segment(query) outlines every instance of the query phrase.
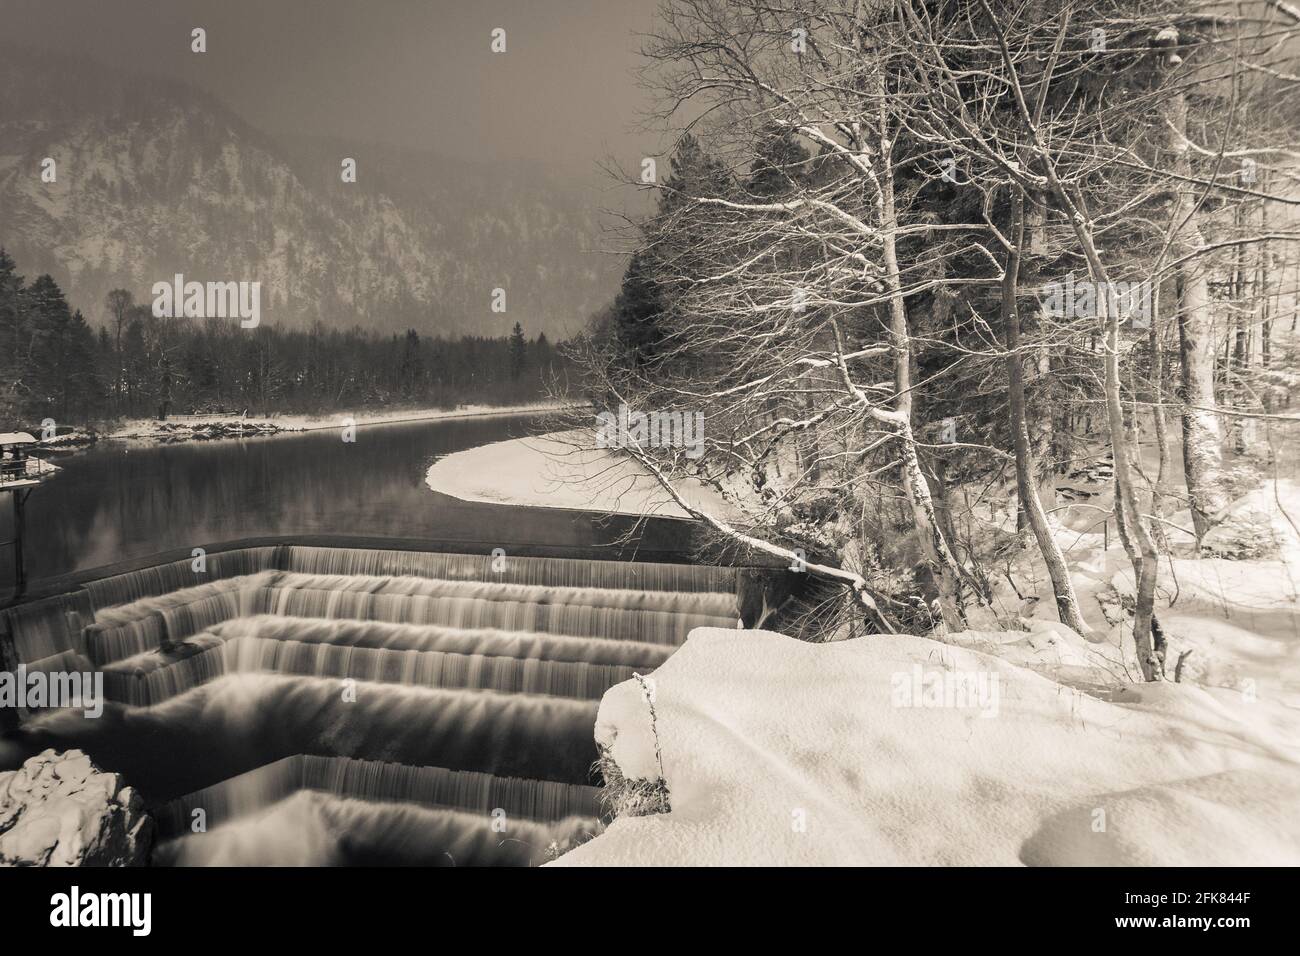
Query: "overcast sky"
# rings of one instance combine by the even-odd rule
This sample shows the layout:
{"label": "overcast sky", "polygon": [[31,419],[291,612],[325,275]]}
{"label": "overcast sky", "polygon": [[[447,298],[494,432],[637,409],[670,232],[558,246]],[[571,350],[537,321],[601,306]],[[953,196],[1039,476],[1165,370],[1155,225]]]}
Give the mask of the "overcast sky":
{"label": "overcast sky", "polygon": [[[249,122],[265,130],[336,136],[431,149],[458,157],[490,156],[510,160],[538,158],[567,175],[596,179],[595,163],[609,155],[632,167],[658,146],[659,138],[635,131],[646,99],[634,76],[641,33],[653,24],[655,0],[0,0],[0,19],[6,39],[27,45],[87,54],[101,62],[181,77],[215,94]],[[190,52],[190,31],[196,26],[207,30],[207,53]],[[507,53],[490,52],[491,30],[506,29]]]}

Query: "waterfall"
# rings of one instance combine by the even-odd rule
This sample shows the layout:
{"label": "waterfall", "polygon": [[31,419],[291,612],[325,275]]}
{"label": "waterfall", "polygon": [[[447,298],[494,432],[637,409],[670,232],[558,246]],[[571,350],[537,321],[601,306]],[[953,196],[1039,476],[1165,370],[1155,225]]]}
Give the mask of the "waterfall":
{"label": "waterfall", "polygon": [[143,652],[102,665],[100,670],[104,678],[104,692],[107,700],[138,706],[147,706],[162,702],[230,672],[222,650],[226,642],[214,633],[203,633],[152,652]]}
{"label": "waterfall", "polygon": [[[281,545],[212,554],[202,577],[185,561],[121,573],[42,607],[18,608],[4,619],[25,659],[80,660],[101,670],[109,703],[97,721],[66,710],[29,717],[16,734],[25,750],[82,748],[101,766],[124,774],[157,813],[164,837],[157,859],[175,864],[280,862],[457,864],[541,862],[599,830],[593,733],[597,702],[608,687],[661,665],[694,627],[736,625],[738,576],[736,569],[556,558],[508,558],[503,568],[489,556]],[[202,810],[208,832],[191,833],[195,810]]]}
{"label": "waterfall", "polygon": [[270,571],[216,581],[98,611],[85,636],[94,662],[106,664],[181,640],[223,621],[250,613],[427,624],[463,629],[492,629],[638,641],[677,646],[693,628],[703,626],[733,626],[738,613],[735,596],[702,592],[636,592],[605,589],[447,581],[408,577],[389,578],[354,575],[311,575]]}
{"label": "waterfall", "polygon": [[79,652],[81,648],[80,635],[82,626],[93,619],[93,610],[83,591],[20,605],[0,611],[0,639],[11,642],[16,660],[33,666],[44,659],[58,658],[70,652]]}
{"label": "waterfall", "polygon": [[533,695],[362,682],[350,688],[337,679],[250,673],[221,676],[151,707],[107,705],[101,718],[89,720],[72,711],[58,711],[29,720],[20,730],[28,750],[80,748],[100,766],[124,774],[152,806],[274,761],[298,754],[333,755],[585,785],[597,754],[593,738],[597,701]]}
{"label": "waterfall", "polygon": [[581,588],[603,588],[623,590],[734,593],[736,576],[735,568],[684,564],[612,561],[563,558],[507,557],[499,561],[491,556],[405,551],[290,546],[284,569],[312,574],[421,577],[445,580],[490,581],[513,584],[557,585]]}
{"label": "waterfall", "polygon": [[703,626],[733,626],[738,613],[733,596],[664,592],[625,592],[588,589],[444,582],[410,578],[374,578],[346,579],[352,587],[332,587],[339,579],[324,580],[287,575],[276,587],[260,588],[252,597],[256,611],[298,617],[342,617],[398,623],[417,623],[459,628],[484,628],[609,638],[673,645],[679,645],[692,628]]}
{"label": "waterfall", "polygon": [[249,575],[275,568],[280,547],[271,546],[220,551],[204,556],[201,571],[196,571],[194,559],[190,558],[122,573],[90,582],[85,585],[95,608],[106,608],[224,578]]}
{"label": "waterfall", "polygon": [[284,618],[271,615],[254,615],[224,622],[211,628],[210,633],[229,639],[243,636],[351,646],[483,655],[603,664],[617,664],[645,668],[655,668],[670,656],[674,647],[595,637],[579,637],[477,628],[460,629],[436,626],[320,618]]}
{"label": "waterfall", "polygon": [[260,866],[283,865],[310,866],[529,866],[543,864],[600,832],[596,822],[576,816],[553,824],[511,819],[500,832],[486,816],[406,804],[382,803],[343,798],[310,790],[300,791],[271,807],[205,833],[186,836],[161,843],[154,851],[154,864],[186,866]]}
{"label": "waterfall", "polygon": [[225,578],[245,576],[276,569],[323,575],[406,576],[455,581],[490,581],[513,584],[552,584],[582,588],[604,588],[625,590],[734,593],[736,572],[734,568],[665,563],[610,561],[562,558],[510,557],[499,560],[491,556],[412,551],[278,545],[218,551],[205,555],[201,571],[196,571],[192,557],[121,573],[87,583],[85,587],[95,608],[106,608]]}
{"label": "waterfall", "polygon": [[180,641],[219,622],[238,616],[250,605],[250,593],[276,578],[279,572],[265,572],[257,575],[236,577],[182,589],[165,595],[142,598],[121,606],[102,609],[96,612],[95,622],[85,629],[84,636],[91,660],[103,665]]}
{"label": "waterfall", "polygon": [[525,819],[537,822],[556,822],[575,816],[586,818],[594,824],[600,813],[598,788],[589,786],[497,776],[471,771],[454,771],[439,767],[420,767],[347,758],[300,755],[280,760],[171,801],[156,810],[160,836],[169,838],[191,832],[195,809],[202,809],[208,829],[270,807],[303,789],[378,802],[403,802],[475,813],[491,818],[494,812],[511,819]]}
{"label": "waterfall", "polygon": [[225,674],[262,672],[407,684],[438,688],[464,688],[598,700],[609,687],[631,678],[636,668],[631,666],[442,652],[358,647],[250,637],[225,640],[213,634],[202,634],[157,653],[139,655],[104,667],[106,697],[120,702],[143,706],[159,703]]}

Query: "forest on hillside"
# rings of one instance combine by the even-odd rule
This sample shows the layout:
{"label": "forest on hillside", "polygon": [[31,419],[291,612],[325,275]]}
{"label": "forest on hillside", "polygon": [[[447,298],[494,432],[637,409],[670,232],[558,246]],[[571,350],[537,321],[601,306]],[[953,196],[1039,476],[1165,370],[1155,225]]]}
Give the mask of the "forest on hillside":
{"label": "forest on hillside", "polygon": [[281,412],[315,413],[385,407],[454,407],[460,403],[513,404],[531,401],[563,387],[569,363],[543,333],[529,340],[517,321],[510,337],[466,336],[454,339],[421,335],[414,329],[390,336],[354,325],[351,329],[295,328],[265,324],[245,330],[237,320],[155,317],[149,303],[137,304],[129,290],[113,289],[102,304],[105,321],[95,328],[48,274],[27,282],[10,256],[0,248],[0,429],[33,426],[49,418],[61,427],[104,422],[119,418],[211,413],[265,415]]}

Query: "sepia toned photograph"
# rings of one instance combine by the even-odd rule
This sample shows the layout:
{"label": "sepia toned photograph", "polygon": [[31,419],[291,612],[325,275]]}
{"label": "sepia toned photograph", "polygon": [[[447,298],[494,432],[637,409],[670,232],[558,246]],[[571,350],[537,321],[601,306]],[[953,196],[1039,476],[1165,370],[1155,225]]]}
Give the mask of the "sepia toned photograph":
{"label": "sepia toned photograph", "polygon": [[[167,892],[216,893],[221,872],[311,867],[316,894],[358,884],[357,868],[891,868],[860,875],[883,895],[907,867],[949,872],[979,906],[1002,906],[975,868],[996,868],[1034,894],[1068,886],[1013,872],[1084,867],[1107,887],[1081,900],[1098,929],[1173,928],[1241,939],[1268,871],[1300,863],[1300,4],[1273,0],[0,0],[0,858],[5,888],[39,895],[24,924],[154,937]],[[894,885],[901,907],[922,907],[921,882]]]}

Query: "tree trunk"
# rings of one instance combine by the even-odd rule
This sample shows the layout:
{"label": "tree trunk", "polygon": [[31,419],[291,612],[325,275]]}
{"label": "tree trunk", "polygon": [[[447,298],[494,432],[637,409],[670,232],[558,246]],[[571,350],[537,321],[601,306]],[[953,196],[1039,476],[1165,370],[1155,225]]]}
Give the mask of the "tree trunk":
{"label": "tree trunk", "polygon": [[1014,441],[1017,487],[1020,509],[1032,530],[1051,578],[1059,620],[1079,633],[1086,633],[1090,630],[1083,619],[1065,558],[1056,541],[1039,495],[1038,480],[1028,430],[1022,360],[1020,353],[1020,318],[1017,299],[1018,291],[1020,254],[1024,236],[1024,195],[1018,192],[1013,203],[1012,247],[1008,252],[1002,284],[1002,313],[1006,342],[1011,429]]}
{"label": "tree trunk", "polygon": [[[1038,347],[1035,360],[1036,372],[1026,390],[1025,416],[1029,434],[1031,450],[1036,467],[1040,502],[1049,515],[1057,505],[1055,424],[1050,386],[1051,376],[1051,353],[1046,347]],[[1029,234],[1029,249],[1031,256],[1047,253],[1046,228],[1046,198],[1034,193],[1026,193],[1023,217]],[[1040,312],[1031,317],[1029,329],[1036,332],[1042,316]],[[1022,331],[1026,328],[1025,317],[1017,312]],[[1022,276],[1025,264],[1022,255],[1020,264]],[[1033,281],[1037,282],[1039,275],[1033,275]]]}
{"label": "tree trunk", "polygon": [[[1162,671],[1152,645],[1151,625],[1158,568],[1158,552],[1138,510],[1133,475],[1133,446],[1125,426],[1120,392],[1119,333],[1119,316],[1111,312],[1106,302],[1106,324],[1105,391],[1117,488],[1116,513],[1124,523],[1124,531],[1136,547],[1130,550],[1130,561],[1134,569],[1136,592],[1134,630],[1133,634],[1138,660],[1145,679],[1151,681],[1161,679]],[[1093,246],[1090,257],[1098,281],[1108,286],[1109,279]],[[1106,297],[1098,295],[1098,301],[1105,302]],[[1091,247],[1091,236],[1087,236],[1087,242]]]}
{"label": "tree trunk", "polygon": [[[1272,314],[1269,295],[1270,286],[1269,251],[1267,241],[1262,241],[1259,246],[1257,254],[1256,281],[1255,295],[1257,296],[1260,334],[1260,364],[1262,369],[1267,370],[1271,363],[1271,342]],[[1269,226],[1268,204],[1263,200],[1260,204],[1260,234],[1267,234]],[[1263,395],[1263,404],[1265,412],[1272,412],[1271,396],[1266,388]],[[1269,185],[1269,179],[1265,177],[1262,188],[1267,191]]]}
{"label": "tree trunk", "polygon": [[1046,383],[1051,379],[1051,357],[1047,349],[1040,349],[1036,360],[1037,366],[1036,382],[1042,383],[1037,390],[1040,394],[1035,401],[1033,388],[1026,396],[1026,415],[1033,457],[1037,471],[1038,493],[1042,506],[1049,514],[1058,504],[1056,480],[1057,476],[1055,430],[1052,406]]}
{"label": "tree trunk", "polygon": [[[1222,457],[1221,434],[1214,391],[1215,351],[1208,285],[1203,269],[1193,260],[1179,268],[1182,290],[1178,321],[1183,397],[1182,421],[1184,470],[1198,547],[1225,503],[1221,483]],[[1176,225],[1172,250],[1177,257],[1188,254],[1204,245],[1196,210],[1197,196],[1193,183],[1180,183],[1173,187],[1176,191],[1171,214]],[[1169,119],[1176,134],[1173,143],[1175,175],[1192,177],[1186,137],[1187,107],[1185,94],[1177,91],[1166,102]]]}
{"label": "tree trunk", "polygon": [[1119,315],[1110,307],[1110,296],[1104,292],[1111,288],[1109,275],[1101,259],[1092,234],[1092,223],[1060,180],[1051,157],[1035,136],[1035,148],[1053,190],[1068,216],[1072,229],[1088,263],[1091,279],[1103,293],[1095,295],[1099,314],[1104,320],[1105,346],[1105,401],[1114,461],[1117,518],[1125,523],[1124,530],[1132,543],[1127,548],[1134,573],[1137,592],[1133,635],[1137,656],[1144,678],[1149,681],[1162,679],[1162,670],[1153,649],[1151,628],[1158,571],[1158,552],[1138,510],[1133,473],[1133,444],[1126,428],[1121,397]]}
{"label": "tree trunk", "polygon": [[[1246,382],[1250,354],[1249,323],[1247,316],[1247,293],[1246,268],[1244,247],[1238,245],[1234,257],[1232,299],[1234,307],[1233,322],[1234,333],[1228,379],[1233,408],[1243,411],[1247,403]],[[1229,427],[1233,447],[1238,454],[1245,454],[1247,440],[1245,418],[1240,416],[1232,416]],[[1244,230],[1246,222],[1245,210],[1239,205],[1234,213],[1234,224],[1239,235]]]}
{"label": "tree trunk", "polygon": [[[1151,514],[1158,518],[1165,514],[1165,503],[1171,454],[1168,428],[1163,406],[1165,365],[1160,318],[1161,284],[1153,278],[1151,314],[1148,344],[1151,365],[1150,384],[1152,414],[1158,449],[1158,465],[1157,474],[1151,496]],[[1153,525],[1153,533],[1162,551],[1168,552],[1167,536],[1159,523]]]}
{"label": "tree trunk", "polygon": [[938,590],[941,615],[950,632],[965,630],[966,619],[960,598],[962,576],[952,551],[941,530],[929,488],[918,458],[912,426],[911,343],[903,300],[895,237],[897,223],[890,153],[892,147],[881,115],[880,150],[883,168],[880,183],[881,228],[886,281],[889,298],[890,333],[895,377],[895,408],[899,421],[897,429],[902,448],[902,482],[910,505],[922,555],[934,578]]}

